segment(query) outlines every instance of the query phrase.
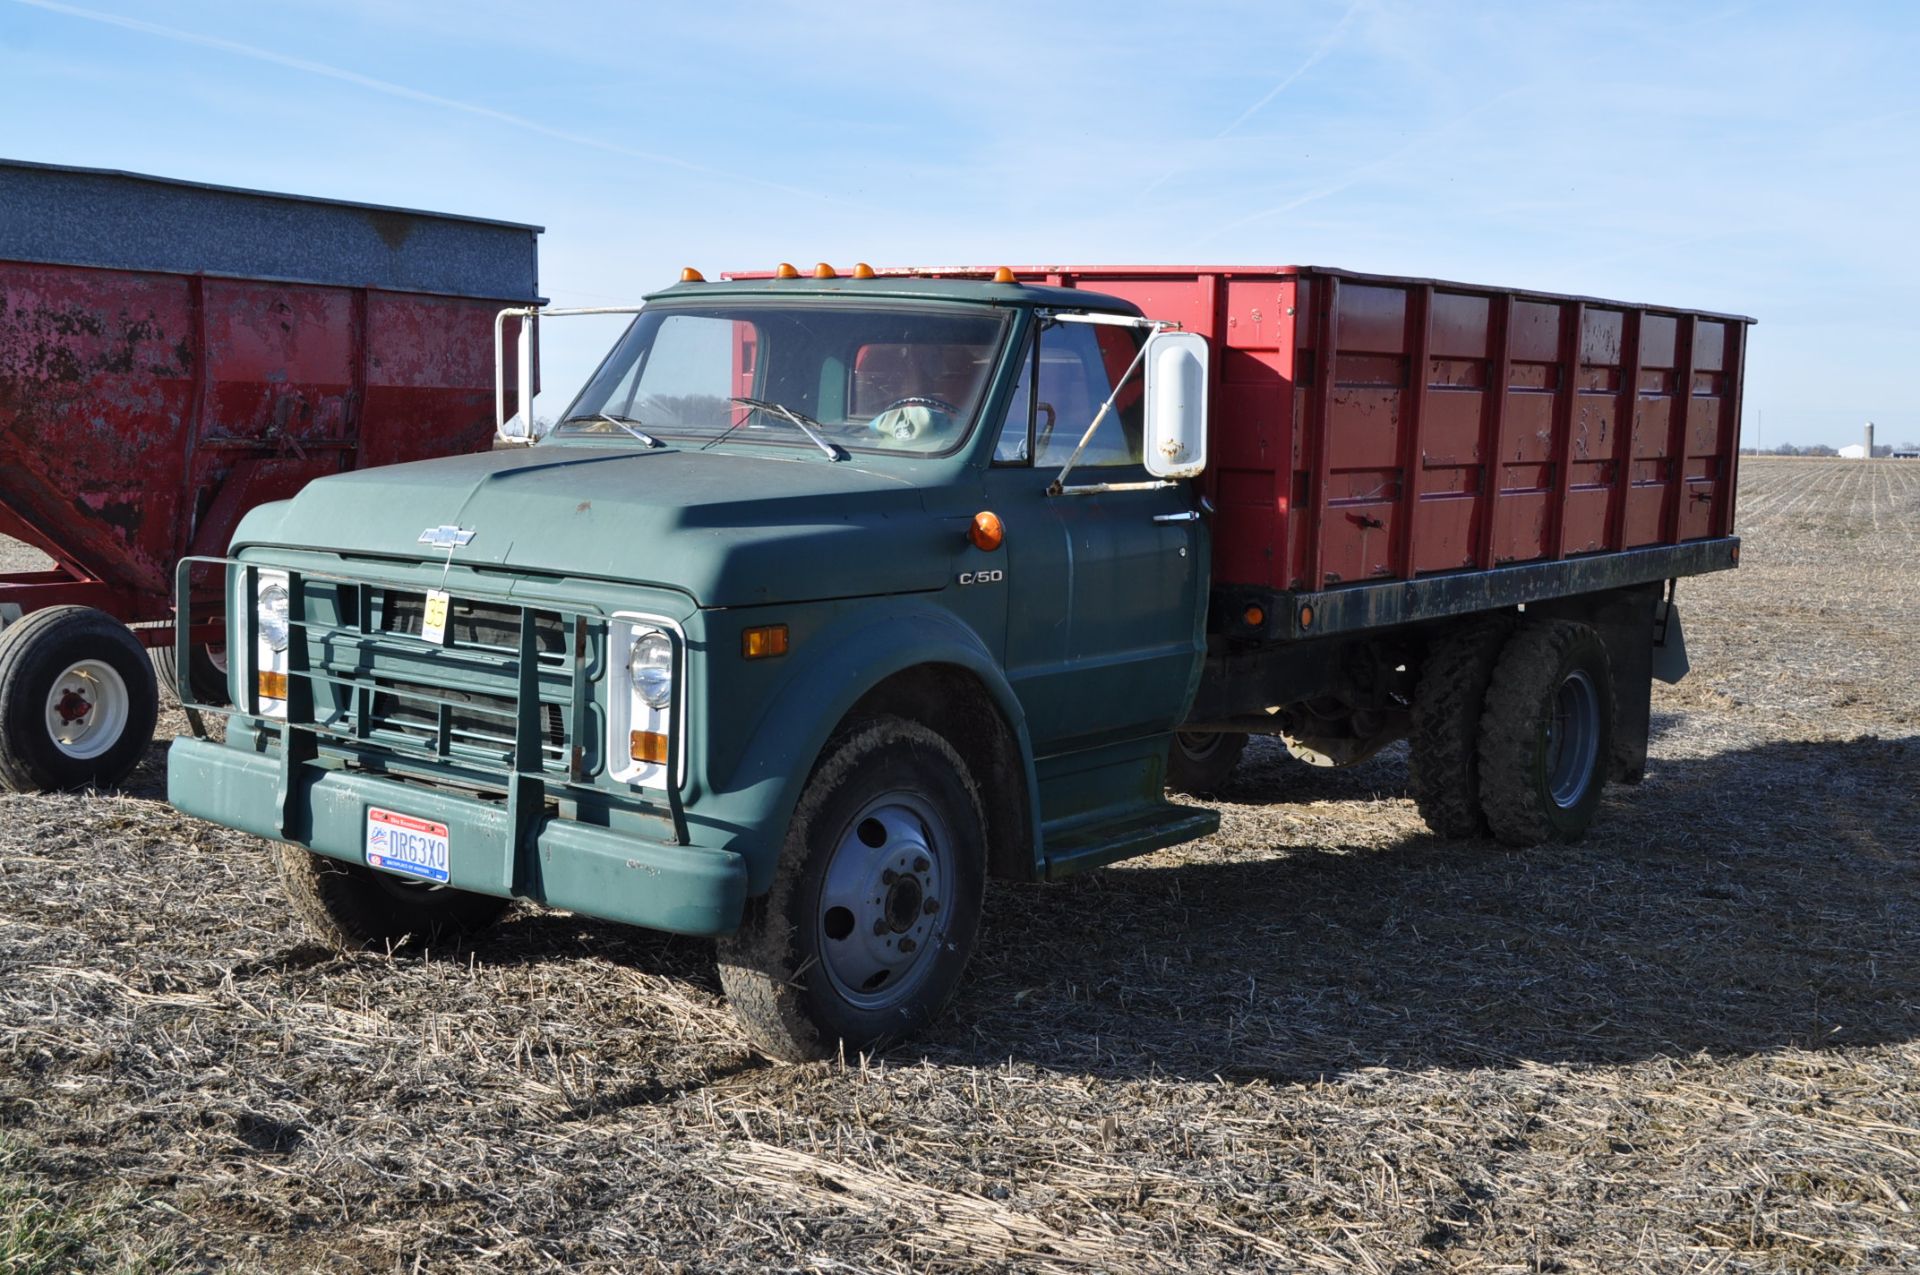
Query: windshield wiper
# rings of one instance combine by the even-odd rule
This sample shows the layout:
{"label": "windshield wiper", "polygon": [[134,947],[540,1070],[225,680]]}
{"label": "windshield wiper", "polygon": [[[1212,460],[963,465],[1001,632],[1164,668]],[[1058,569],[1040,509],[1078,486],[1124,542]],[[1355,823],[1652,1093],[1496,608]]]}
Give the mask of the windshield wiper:
{"label": "windshield wiper", "polygon": [[648,447],[661,447],[665,445],[662,441],[638,428],[639,421],[621,417],[602,411],[598,411],[590,416],[584,415],[569,417],[565,423],[572,423],[597,419],[611,424],[627,433]]}
{"label": "windshield wiper", "polygon": [[741,396],[730,396],[730,401],[735,404],[778,415],[789,421],[798,428],[833,461],[848,459],[848,452],[823,438],[815,429],[824,427],[821,423],[777,402]]}

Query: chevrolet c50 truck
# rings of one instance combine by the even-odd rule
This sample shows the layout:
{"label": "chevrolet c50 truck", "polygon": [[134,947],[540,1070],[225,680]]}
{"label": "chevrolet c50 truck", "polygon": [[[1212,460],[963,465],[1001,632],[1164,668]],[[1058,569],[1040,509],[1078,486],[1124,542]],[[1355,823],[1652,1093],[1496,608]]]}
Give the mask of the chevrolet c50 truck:
{"label": "chevrolet c50 truck", "polygon": [[[1636,782],[1646,762],[1651,679],[1686,671],[1674,581],[1737,563],[1732,526],[1744,317],[1305,267],[833,271],[684,280],[650,297],[553,431],[536,445],[330,476],[244,518],[227,556],[180,568],[225,571],[233,714],[223,742],[183,737],[170,751],[169,797],[181,810],[275,841],[294,910],[340,949],[473,934],[520,898],[624,923],[716,938],[723,985],[745,1029],[768,1054],[795,1059],[873,1047],[917,1030],[950,1001],[974,945],[986,878],[1052,879],[1212,833],[1217,814],[1166,797],[1224,787],[1250,735],[1274,736],[1310,765],[1348,765],[1408,738],[1411,794],[1435,835],[1529,844],[1579,838],[1610,780]],[[512,332],[527,386],[538,308],[501,313],[496,362]]]}

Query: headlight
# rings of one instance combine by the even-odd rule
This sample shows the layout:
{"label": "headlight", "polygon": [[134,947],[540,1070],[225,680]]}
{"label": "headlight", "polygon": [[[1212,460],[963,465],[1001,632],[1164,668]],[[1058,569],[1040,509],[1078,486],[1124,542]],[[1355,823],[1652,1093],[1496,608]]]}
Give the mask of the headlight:
{"label": "headlight", "polygon": [[656,630],[644,633],[635,640],[630,650],[629,669],[634,687],[646,704],[655,709],[666,708],[672,697],[672,647],[667,635]]}
{"label": "headlight", "polygon": [[259,591],[256,607],[260,637],[275,652],[286,651],[289,635],[289,596],[285,587],[274,582]]}

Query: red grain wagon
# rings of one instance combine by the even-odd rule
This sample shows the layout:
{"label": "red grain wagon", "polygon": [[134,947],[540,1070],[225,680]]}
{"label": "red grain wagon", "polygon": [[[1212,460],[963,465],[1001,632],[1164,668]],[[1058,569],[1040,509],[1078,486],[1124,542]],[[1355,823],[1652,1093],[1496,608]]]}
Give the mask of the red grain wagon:
{"label": "red grain wagon", "polygon": [[[537,301],[537,226],[210,186],[117,172],[0,161],[0,532],[44,550],[55,568],[0,577],[0,782],[19,791],[118,782],[143,755],[157,712],[157,682],[173,683],[173,569],[182,556],[223,554],[238,518],[257,503],[288,497],[322,474],[485,448],[493,435],[492,323],[499,308]],[[225,695],[219,621],[210,619],[194,665],[195,699]]]}

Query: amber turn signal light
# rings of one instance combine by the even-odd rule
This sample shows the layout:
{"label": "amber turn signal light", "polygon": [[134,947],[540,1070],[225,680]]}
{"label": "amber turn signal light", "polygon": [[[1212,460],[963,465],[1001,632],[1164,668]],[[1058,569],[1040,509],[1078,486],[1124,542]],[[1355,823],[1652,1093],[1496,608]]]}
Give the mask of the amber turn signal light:
{"label": "amber turn signal light", "polygon": [[742,634],[742,657],[749,660],[769,658],[783,655],[788,651],[789,637],[788,627],[784,624],[746,628]]}
{"label": "amber turn signal light", "polygon": [[1264,624],[1266,616],[1263,609],[1258,605],[1248,605],[1243,612],[1243,621],[1249,628],[1259,628]]}
{"label": "amber turn signal light", "polygon": [[667,756],[667,737],[662,733],[642,731],[631,731],[630,736],[630,758],[634,761],[651,764],[664,764]]}
{"label": "amber turn signal light", "polygon": [[791,279],[800,277],[799,272],[791,263],[783,262],[778,265],[775,273],[777,278],[784,279]]}
{"label": "amber turn signal light", "polygon": [[997,514],[989,511],[982,511],[975,515],[968,533],[970,542],[976,547],[984,551],[991,552],[998,549],[1004,541],[1004,526]]}
{"label": "amber turn signal light", "polygon": [[283,700],[287,698],[288,688],[288,678],[284,672],[260,671],[257,676],[256,683],[258,692],[261,698]]}
{"label": "amber turn signal light", "polygon": [[1299,627],[1304,630],[1311,627],[1314,619],[1314,611],[1310,605],[1301,607],[1298,615]]}

